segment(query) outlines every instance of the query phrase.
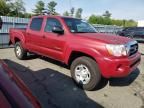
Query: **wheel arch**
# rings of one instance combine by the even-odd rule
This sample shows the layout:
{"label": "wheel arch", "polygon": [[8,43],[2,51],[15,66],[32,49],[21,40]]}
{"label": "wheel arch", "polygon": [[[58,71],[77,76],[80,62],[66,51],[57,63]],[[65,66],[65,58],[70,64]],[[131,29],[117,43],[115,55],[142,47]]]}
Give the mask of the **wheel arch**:
{"label": "wheel arch", "polygon": [[90,58],[97,62],[93,55],[89,54],[85,52],[79,51],[72,51],[67,62],[68,66],[70,66],[75,59],[79,57],[85,56]]}

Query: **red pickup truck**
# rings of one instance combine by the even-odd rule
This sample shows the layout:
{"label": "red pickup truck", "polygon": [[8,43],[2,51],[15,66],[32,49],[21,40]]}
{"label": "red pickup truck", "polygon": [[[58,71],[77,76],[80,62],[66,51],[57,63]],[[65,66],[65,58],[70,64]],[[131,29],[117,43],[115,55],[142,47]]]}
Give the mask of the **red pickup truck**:
{"label": "red pickup truck", "polygon": [[10,37],[11,43],[15,45],[15,49],[14,49],[17,59],[23,59],[27,56],[27,52],[32,52],[44,56],[57,60],[66,64],[70,67],[72,77],[77,84],[83,88],[87,90],[92,90],[97,86],[103,76],[104,78],[119,77],[124,77],[131,73],[135,69],[136,69],[139,63],[140,63],[141,55],[138,51],[138,43],[131,39],[124,37],[98,33],[96,31],[92,26],[82,19],[78,19],[69,17],[55,16],[43,15],[45,16],[36,16],[32,17],[26,29],[10,29]]}

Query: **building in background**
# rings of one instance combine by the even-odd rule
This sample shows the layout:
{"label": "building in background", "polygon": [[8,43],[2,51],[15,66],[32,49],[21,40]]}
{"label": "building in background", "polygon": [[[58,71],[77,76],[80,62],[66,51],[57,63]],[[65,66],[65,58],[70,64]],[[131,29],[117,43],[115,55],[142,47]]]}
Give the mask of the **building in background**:
{"label": "building in background", "polygon": [[144,20],[140,20],[139,22],[138,20],[138,25],[136,26],[140,27],[144,27]]}
{"label": "building in background", "polygon": [[27,24],[28,24],[29,20],[28,18],[22,18],[14,17],[0,16],[3,22],[2,28],[0,30],[0,48],[2,48],[9,47],[8,43],[9,45],[9,29],[12,28],[26,28]]}

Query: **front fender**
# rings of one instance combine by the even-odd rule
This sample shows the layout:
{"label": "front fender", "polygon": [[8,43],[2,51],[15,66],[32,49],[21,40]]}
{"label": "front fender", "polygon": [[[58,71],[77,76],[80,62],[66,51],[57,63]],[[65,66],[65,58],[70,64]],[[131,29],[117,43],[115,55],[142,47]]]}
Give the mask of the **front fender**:
{"label": "front fender", "polygon": [[72,53],[74,52],[78,52],[83,53],[90,56],[96,60],[97,62],[97,58],[100,58],[101,54],[100,52],[93,48],[87,48],[81,47],[83,48],[68,48],[66,52],[65,59],[65,63],[68,64],[70,58]]}

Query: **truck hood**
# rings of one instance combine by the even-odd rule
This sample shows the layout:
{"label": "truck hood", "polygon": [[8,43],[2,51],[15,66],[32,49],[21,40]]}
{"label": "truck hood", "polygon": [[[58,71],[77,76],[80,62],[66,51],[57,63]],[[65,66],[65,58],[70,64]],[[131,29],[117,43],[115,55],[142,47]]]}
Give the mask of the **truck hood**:
{"label": "truck hood", "polygon": [[116,35],[107,34],[103,33],[79,33],[75,35],[81,38],[84,38],[92,40],[98,41],[109,44],[125,44],[133,40],[129,38]]}

